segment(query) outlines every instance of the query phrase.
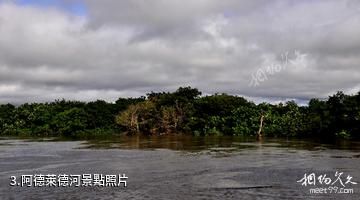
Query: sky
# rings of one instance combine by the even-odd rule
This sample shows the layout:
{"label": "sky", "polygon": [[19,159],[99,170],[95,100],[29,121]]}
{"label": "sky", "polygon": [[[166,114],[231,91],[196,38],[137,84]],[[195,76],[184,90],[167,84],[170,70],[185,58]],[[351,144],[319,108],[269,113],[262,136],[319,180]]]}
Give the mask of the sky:
{"label": "sky", "polygon": [[360,2],[356,0],[220,0],[198,0],[194,1],[166,0],[37,0],[0,0],[0,103],[46,102],[64,98],[71,100],[91,101],[101,99],[112,102],[121,97],[137,97],[152,91],[173,91],[182,86],[196,87],[205,94],[224,93],[243,96],[255,101],[280,102],[294,99],[299,102],[306,102],[312,98],[325,98],[340,90],[352,95],[360,90]]}

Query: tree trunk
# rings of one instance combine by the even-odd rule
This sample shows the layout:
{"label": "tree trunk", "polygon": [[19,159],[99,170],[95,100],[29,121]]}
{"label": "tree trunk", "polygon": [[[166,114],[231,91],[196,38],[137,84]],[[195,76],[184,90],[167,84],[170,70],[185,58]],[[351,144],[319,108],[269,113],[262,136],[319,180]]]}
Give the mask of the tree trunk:
{"label": "tree trunk", "polygon": [[261,115],[259,129],[257,133],[257,135],[258,137],[262,137],[263,129],[263,127],[264,115]]}

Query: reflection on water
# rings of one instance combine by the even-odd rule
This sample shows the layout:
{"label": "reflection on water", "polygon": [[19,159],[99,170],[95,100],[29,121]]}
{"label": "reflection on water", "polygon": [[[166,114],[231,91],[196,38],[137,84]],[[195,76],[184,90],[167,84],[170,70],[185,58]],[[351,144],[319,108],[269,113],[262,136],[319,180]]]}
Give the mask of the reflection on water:
{"label": "reflection on water", "polygon": [[[353,141],[338,141],[331,143],[324,143],[312,140],[295,140],[264,138],[260,141],[254,138],[236,137],[194,137],[178,135],[170,136],[151,137],[137,136],[130,137],[126,136],[86,140],[74,141],[57,138],[33,138],[29,139],[5,138],[0,138],[0,199],[152,199],[323,199],[359,199],[359,185],[353,186],[355,194],[310,194],[307,188],[296,182],[306,173],[328,174],[329,177],[339,170],[354,177],[354,181],[360,182],[360,143]],[[32,174],[36,173],[49,174],[58,174],[62,173],[71,174],[97,173],[110,174],[125,173],[129,178],[128,187],[120,189],[116,188],[25,188],[9,186],[9,177],[13,175]]]}
{"label": "reflection on water", "polygon": [[90,140],[86,142],[84,148],[109,148],[132,149],[167,149],[176,150],[195,151],[204,150],[212,148],[227,149],[249,148],[252,145],[237,145],[243,142],[249,142],[249,144],[256,141],[250,138],[228,137],[202,137],[180,136],[157,136],[147,137],[143,136],[123,137],[113,138],[110,140]]}
{"label": "reflection on water", "polygon": [[117,148],[122,149],[165,149],[178,150],[191,151],[212,150],[216,151],[224,150],[235,151],[248,148],[267,147],[292,148],[293,149],[304,149],[314,151],[328,149],[338,149],[351,150],[355,151],[360,150],[360,142],[356,141],[348,141],[344,140],[334,141],[326,143],[314,140],[299,140],[275,138],[263,138],[259,141],[254,137],[244,137],[222,136],[194,137],[192,136],[176,135],[166,135],[162,136],[133,136],[113,137],[107,140],[106,138],[89,140],[85,142],[82,148],[107,149]]}

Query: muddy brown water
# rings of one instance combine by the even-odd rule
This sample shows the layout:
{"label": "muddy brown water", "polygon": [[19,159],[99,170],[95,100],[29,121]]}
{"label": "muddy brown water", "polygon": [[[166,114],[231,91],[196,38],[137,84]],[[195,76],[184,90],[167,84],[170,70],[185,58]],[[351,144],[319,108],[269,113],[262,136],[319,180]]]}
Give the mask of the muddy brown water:
{"label": "muddy brown water", "polygon": [[[199,137],[177,136],[143,137],[128,137],[122,136],[105,139],[72,141],[66,141],[55,138],[35,139],[0,138],[0,200],[21,199],[27,200],[36,199],[165,199],[294,199],[360,199],[360,142],[344,141],[325,144],[308,140],[293,140],[265,138],[260,142],[253,138],[233,137]],[[19,185],[11,186],[11,177],[15,176],[18,184],[22,175],[37,175],[35,174],[52,175],[64,174],[69,175],[96,174],[111,175],[124,174],[128,177],[127,181],[127,187],[101,187],[97,186],[79,187],[70,186],[66,187],[28,187]],[[354,192],[350,194],[329,192],[321,194],[310,194],[310,189],[317,188],[341,187],[341,183],[337,181],[332,185],[320,184],[318,175],[326,175],[332,182],[336,180],[335,172],[343,173],[340,177],[345,186],[343,192]],[[304,186],[299,180],[303,178],[305,174],[315,173],[316,179],[315,185]],[[351,183],[345,184],[348,176],[352,177]]]}

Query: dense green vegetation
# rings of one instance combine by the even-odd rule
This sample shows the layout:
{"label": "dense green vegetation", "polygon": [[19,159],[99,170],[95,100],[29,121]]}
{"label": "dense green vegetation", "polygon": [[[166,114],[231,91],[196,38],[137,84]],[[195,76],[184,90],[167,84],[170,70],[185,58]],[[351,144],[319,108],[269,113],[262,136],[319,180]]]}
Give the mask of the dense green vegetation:
{"label": "dense green vegetation", "polygon": [[120,98],[114,103],[108,103],[101,100],[87,103],[75,101],[58,100],[50,103],[35,103],[16,106],[9,104],[0,104],[0,135],[30,135],[53,136],[77,136],[120,133],[135,134],[174,134],[178,133],[200,135],[256,135],[259,129],[259,123],[262,115],[264,120],[262,133],[267,136],[284,136],[333,138],[339,137],[360,139],[360,92],[355,95],[346,95],[341,92],[329,97],[326,101],[311,99],[308,106],[299,106],[292,101],[275,105],[264,103],[257,105],[241,97],[224,94],[217,94],[209,96],[201,96],[201,92],[194,88],[184,87],[172,93],[166,92],[157,93],[151,92],[144,97],[136,98]]}

